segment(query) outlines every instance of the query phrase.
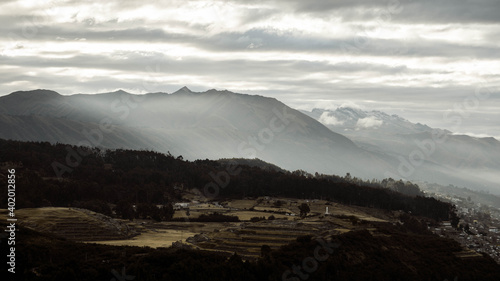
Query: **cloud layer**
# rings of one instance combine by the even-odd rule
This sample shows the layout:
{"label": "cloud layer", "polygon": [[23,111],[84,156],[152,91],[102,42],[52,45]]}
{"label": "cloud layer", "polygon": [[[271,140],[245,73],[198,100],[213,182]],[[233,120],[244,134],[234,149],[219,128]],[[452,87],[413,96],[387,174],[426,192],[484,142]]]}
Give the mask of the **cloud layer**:
{"label": "cloud layer", "polygon": [[356,127],[361,129],[366,128],[375,128],[380,127],[383,123],[383,121],[378,119],[377,118],[373,116],[369,116],[369,117],[359,119],[357,122]]}
{"label": "cloud layer", "polygon": [[[49,88],[64,94],[105,92],[121,88],[136,93],[164,91],[171,92],[185,85],[194,90],[202,91],[212,88],[276,97],[291,106],[306,109],[323,105],[354,103],[368,109],[377,109],[402,115],[412,121],[479,135],[499,136],[500,104],[500,5],[497,0],[460,1],[452,0],[431,1],[377,0],[334,1],[328,0],[305,1],[297,0],[253,1],[151,1],[147,3],[133,0],[89,1],[63,0],[41,1],[25,1],[7,0],[0,3],[0,96],[18,90]],[[488,91],[489,95],[475,95],[479,91]]]}
{"label": "cloud layer", "polygon": [[319,121],[324,124],[327,125],[341,125],[345,122],[339,120],[334,116],[330,116],[328,112],[323,112],[318,120]]}

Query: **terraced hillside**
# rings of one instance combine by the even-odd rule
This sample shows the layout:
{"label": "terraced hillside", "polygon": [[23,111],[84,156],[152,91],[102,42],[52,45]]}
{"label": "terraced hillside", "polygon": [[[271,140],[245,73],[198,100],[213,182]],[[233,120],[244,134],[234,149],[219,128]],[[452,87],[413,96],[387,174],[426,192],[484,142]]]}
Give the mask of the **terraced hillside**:
{"label": "terraced hillside", "polygon": [[340,227],[332,223],[324,222],[316,222],[312,221],[306,222],[279,220],[273,220],[271,221],[263,221],[255,223],[243,223],[223,229],[221,231],[209,233],[203,233],[187,239],[188,243],[202,249],[232,253],[236,253],[247,258],[256,258],[260,256],[262,246],[266,245],[274,250],[293,241],[302,236],[318,236],[326,231],[331,233],[341,233],[335,228]]}
{"label": "terraced hillside", "polygon": [[30,208],[17,210],[16,215],[19,224],[25,227],[45,233],[51,233],[64,238],[75,241],[95,241],[125,239],[131,237],[137,234],[135,230],[123,222],[98,213],[83,209],[55,207],[47,207],[45,208]]}

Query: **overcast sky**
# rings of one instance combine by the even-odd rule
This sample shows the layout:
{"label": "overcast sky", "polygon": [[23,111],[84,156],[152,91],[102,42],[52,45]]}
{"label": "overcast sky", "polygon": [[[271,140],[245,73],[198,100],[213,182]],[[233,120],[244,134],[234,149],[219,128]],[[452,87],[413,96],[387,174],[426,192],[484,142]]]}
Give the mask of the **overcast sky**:
{"label": "overcast sky", "polygon": [[164,1],[111,0],[105,1],[56,0],[0,0],[0,96],[18,90],[51,89],[63,94],[107,92],[122,89],[133,93],[172,92],[184,86],[196,91],[215,89],[274,97],[295,108],[310,109],[314,107],[331,108],[348,105],[400,115],[412,121],[479,136],[500,136],[500,1],[496,0],[383,0],[353,0],[199,1],[174,0]]}

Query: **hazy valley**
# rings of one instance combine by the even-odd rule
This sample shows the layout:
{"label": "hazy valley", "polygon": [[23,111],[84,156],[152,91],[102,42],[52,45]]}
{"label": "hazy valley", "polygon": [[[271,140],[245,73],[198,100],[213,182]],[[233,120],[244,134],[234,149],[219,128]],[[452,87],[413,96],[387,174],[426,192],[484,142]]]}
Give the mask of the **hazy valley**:
{"label": "hazy valley", "polygon": [[308,172],[343,175],[347,173],[365,179],[379,179],[391,177],[396,179],[417,180],[446,185],[450,184],[498,193],[498,176],[500,169],[500,142],[493,138],[477,138],[465,136],[419,124],[414,124],[398,116],[390,116],[382,112],[367,112],[350,108],[340,108],[334,111],[316,109],[311,112],[298,112],[275,99],[213,90],[201,93],[193,92],[185,87],[172,94],[154,93],[143,95],[133,95],[122,91],[93,95],[61,96],[55,92],[42,90],[27,92],[17,92],[0,98],[0,137],[6,139],[43,141],[113,148],[147,149],[182,156],[187,159],[258,158],[288,170],[304,170]]}

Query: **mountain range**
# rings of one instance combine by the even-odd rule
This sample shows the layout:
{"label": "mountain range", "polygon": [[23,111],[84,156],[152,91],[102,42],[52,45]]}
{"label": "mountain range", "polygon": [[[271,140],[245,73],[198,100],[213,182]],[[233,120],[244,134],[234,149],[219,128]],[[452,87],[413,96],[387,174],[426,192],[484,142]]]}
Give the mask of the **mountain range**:
{"label": "mountain range", "polygon": [[[495,172],[500,171],[500,143],[494,139],[480,139],[467,136],[455,136],[449,131],[433,129],[425,125],[412,123],[400,117],[376,111],[369,112],[350,108],[342,108],[332,111],[317,109],[310,112],[298,111],[273,98],[240,94],[227,91],[209,90],[205,92],[194,92],[185,87],[173,93],[151,93],[143,95],[135,95],[122,91],[89,95],[83,94],[64,96],[49,90],[21,91],[0,97],[0,138],[27,141],[43,141],[110,148],[143,149],[169,153],[189,159],[258,158],[286,169],[342,175],[348,173],[366,179],[388,177],[425,180],[445,184],[453,184],[493,190],[496,179]],[[436,134],[447,139],[442,143],[430,143]]]}

